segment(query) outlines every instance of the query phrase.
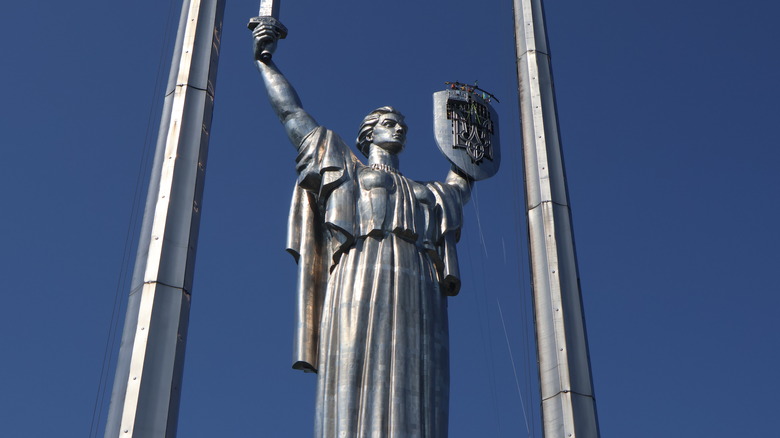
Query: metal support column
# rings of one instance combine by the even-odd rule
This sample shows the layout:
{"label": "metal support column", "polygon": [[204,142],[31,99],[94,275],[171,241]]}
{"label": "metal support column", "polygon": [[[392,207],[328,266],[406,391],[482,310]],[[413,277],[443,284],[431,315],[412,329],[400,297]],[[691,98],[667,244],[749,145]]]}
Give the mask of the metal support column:
{"label": "metal support column", "polygon": [[515,33],[520,103],[523,135],[524,165],[536,332],[542,404],[543,429],[545,438],[591,438],[599,436],[581,297],[568,198],[560,141],[550,59],[541,0],[514,0]]}
{"label": "metal support column", "polygon": [[184,357],[202,198],[224,7],[224,0],[184,0],[160,127],[135,266],[105,433],[105,437],[175,437],[177,425]]}

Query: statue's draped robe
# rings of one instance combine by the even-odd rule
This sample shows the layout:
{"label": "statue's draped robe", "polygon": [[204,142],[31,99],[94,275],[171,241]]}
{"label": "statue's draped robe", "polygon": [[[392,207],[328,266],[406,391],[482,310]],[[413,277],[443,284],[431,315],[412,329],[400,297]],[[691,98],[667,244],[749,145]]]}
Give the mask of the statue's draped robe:
{"label": "statue's draped robe", "polygon": [[297,162],[298,180],[293,194],[288,235],[288,248],[299,264],[297,323],[293,368],[319,373],[314,437],[443,437],[447,436],[449,381],[447,295],[456,295],[460,285],[455,248],[461,226],[462,194],[458,188],[444,183],[417,183],[391,171],[376,170],[362,164],[338,136],[320,126],[306,136],[299,147]]}

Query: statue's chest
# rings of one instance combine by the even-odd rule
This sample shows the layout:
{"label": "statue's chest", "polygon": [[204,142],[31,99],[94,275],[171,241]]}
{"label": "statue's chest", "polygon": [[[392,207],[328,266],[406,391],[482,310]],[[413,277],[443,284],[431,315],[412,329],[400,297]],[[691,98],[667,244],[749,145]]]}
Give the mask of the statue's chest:
{"label": "statue's chest", "polygon": [[362,192],[370,192],[377,190],[389,198],[399,195],[411,198],[407,201],[429,205],[435,204],[435,199],[430,189],[424,185],[412,180],[410,180],[398,174],[366,167],[359,172],[359,186]]}
{"label": "statue's chest", "polygon": [[361,227],[361,234],[367,235],[374,231],[392,232],[400,235],[410,240],[416,240],[421,235],[429,234],[427,230],[430,226],[431,213],[435,203],[435,198],[432,192],[424,185],[406,178],[399,174],[365,167],[358,172],[358,210]]}

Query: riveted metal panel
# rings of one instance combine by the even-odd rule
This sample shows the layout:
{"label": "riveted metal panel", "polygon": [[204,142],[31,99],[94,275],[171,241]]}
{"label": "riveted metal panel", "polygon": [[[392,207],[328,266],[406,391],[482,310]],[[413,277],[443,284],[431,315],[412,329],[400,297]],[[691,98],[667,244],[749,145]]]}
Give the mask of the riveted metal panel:
{"label": "riveted metal panel", "polygon": [[541,0],[514,0],[518,83],[523,136],[524,165],[535,318],[543,415],[543,428],[545,437],[598,437],[599,433],[590,372],[590,365],[569,205],[558,126],[552,75]]}
{"label": "riveted metal panel", "polygon": [[207,152],[214,98],[214,88],[224,6],[224,0],[185,0],[183,7],[152,171],[122,340],[105,434],[106,437],[174,437],[176,433],[195,255],[200,218]]}

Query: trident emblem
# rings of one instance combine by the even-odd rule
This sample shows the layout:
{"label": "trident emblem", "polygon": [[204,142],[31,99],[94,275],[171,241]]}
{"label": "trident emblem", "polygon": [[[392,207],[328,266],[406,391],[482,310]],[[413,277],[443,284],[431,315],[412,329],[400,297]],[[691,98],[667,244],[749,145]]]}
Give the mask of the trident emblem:
{"label": "trident emblem", "polygon": [[454,165],[470,177],[476,180],[484,179],[494,175],[498,170],[500,159],[498,144],[498,121],[496,113],[490,105],[491,100],[499,101],[491,94],[473,85],[446,82],[450,89],[434,93],[434,121],[435,135],[439,148]]}
{"label": "trident emblem", "polygon": [[453,132],[453,148],[464,149],[471,159],[472,163],[479,164],[486,158],[493,161],[493,154],[491,144],[491,137],[493,133],[493,125],[486,107],[474,101],[468,102],[449,100],[447,111],[448,119],[452,120]]}

